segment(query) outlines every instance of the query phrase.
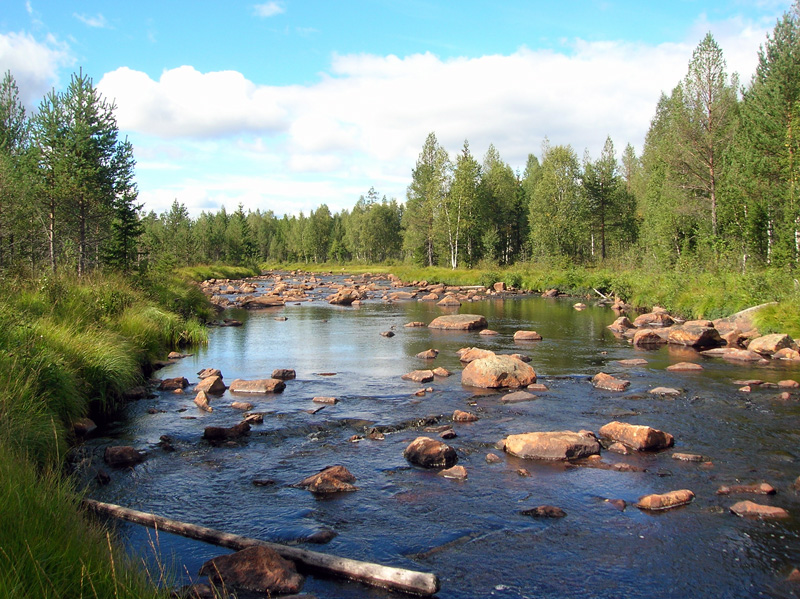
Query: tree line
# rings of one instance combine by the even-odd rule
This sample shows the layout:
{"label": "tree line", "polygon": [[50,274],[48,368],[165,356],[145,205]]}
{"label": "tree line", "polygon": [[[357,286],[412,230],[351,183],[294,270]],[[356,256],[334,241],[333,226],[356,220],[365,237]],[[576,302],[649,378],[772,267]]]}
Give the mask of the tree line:
{"label": "tree line", "polygon": [[800,258],[800,8],[798,1],[780,20],[759,50],[757,71],[746,86],[728,72],[723,53],[710,33],[696,47],[684,78],[659,100],[640,156],[629,143],[620,154],[609,137],[598,157],[579,156],[570,145],[553,145],[545,138],[538,155],[529,154],[524,172],[514,171],[492,144],[480,161],[472,154],[468,140],[454,156],[430,132],[421,149],[403,203],[382,196],[372,187],[351,209],[333,213],[323,204],[306,215],[277,215],[270,211],[219,210],[192,217],[177,199],[165,213],[142,213],[133,176],[134,160],[130,142],[120,139],[113,114],[114,106],[102,99],[83,72],[74,75],[65,93],[48,93],[33,116],[26,115],[10,72],[0,86],[0,269],[23,263],[32,267],[70,265],[80,274],[96,267],[129,268],[168,267],[205,263],[256,264],[260,262],[403,261],[457,268],[553,259],[589,265],[609,260],[634,266],[672,267],[686,265],[730,267],[797,266]]}

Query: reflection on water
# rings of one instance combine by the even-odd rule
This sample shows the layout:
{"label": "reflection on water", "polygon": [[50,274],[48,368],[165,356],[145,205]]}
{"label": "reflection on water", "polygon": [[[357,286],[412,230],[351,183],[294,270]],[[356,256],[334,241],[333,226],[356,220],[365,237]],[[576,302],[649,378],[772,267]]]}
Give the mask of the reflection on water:
{"label": "reflection on water", "polygon": [[[212,414],[196,409],[191,391],[183,395],[167,393],[129,405],[128,416],[87,448],[99,457],[105,444],[124,442],[149,451],[145,463],[129,471],[114,471],[112,484],[91,490],[92,497],[223,530],[279,542],[294,542],[327,527],[338,534],[328,545],[306,547],[348,557],[438,573],[442,581],[441,597],[720,597],[795,596],[785,576],[800,560],[798,529],[799,500],[791,485],[799,473],[800,407],[797,396],[782,402],[776,389],[740,394],[733,379],[760,378],[771,381],[800,377],[800,371],[777,367],[757,369],[704,359],[694,353],[665,348],[645,353],[606,331],[615,314],[600,307],[575,312],[570,301],[523,298],[465,303],[460,312],[483,313],[498,336],[403,327],[409,321],[428,322],[443,311],[431,303],[367,303],[352,309],[315,302],[252,313],[234,312],[229,315],[245,322],[243,327],[212,329],[208,347],[158,372],[163,377],[185,376],[192,382],[203,367],[220,368],[226,380],[268,377],[275,368],[294,368],[298,375],[279,396],[247,398],[266,417],[242,444],[215,448],[200,440],[207,425],[229,426],[241,420],[229,394],[212,399]],[[604,461],[630,463],[647,471],[627,472],[532,462],[503,455],[492,446],[505,435],[529,431],[597,429],[614,418],[672,432],[678,451],[704,454],[714,465],[678,462],[665,453],[624,456],[604,452]],[[548,390],[533,401],[504,405],[499,395],[461,388],[456,350],[469,346],[526,354]],[[448,424],[454,409],[468,409],[481,417],[476,423],[453,423],[458,436],[451,441],[468,473],[467,481],[449,480],[407,464],[402,449],[421,432],[407,427],[377,440],[349,441],[373,425],[391,426],[435,414]],[[716,496],[719,485],[764,481],[778,488],[777,496],[749,498],[789,509],[792,519],[777,523],[741,520],[726,509],[741,497]],[[290,485],[332,463],[345,465],[357,478],[358,491],[321,499]],[[653,516],[631,507],[619,512],[603,500],[618,497],[632,505],[642,494],[688,488],[698,497],[690,506]],[[225,550],[162,533],[157,540],[165,562],[173,553],[177,570],[194,575],[203,561]],[[355,584],[309,578],[304,590],[320,597],[386,597],[388,593]],[[443,365],[456,375],[429,383],[432,392],[417,398],[419,385],[399,378],[407,371]],[[601,370],[628,378],[633,384],[623,395],[593,389],[587,379]],[[132,549],[144,554],[153,531],[127,524],[121,528]],[[567,518],[538,521],[519,512],[546,503],[565,509]],[[702,373],[668,373],[666,366],[686,359],[703,363]],[[537,330],[545,340],[527,345],[512,341],[517,329]],[[646,392],[656,386],[678,387],[683,393],[675,399],[654,398]],[[313,396],[338,397],[339,403],[314,413]],[[615,360],[646,357],[646,366],[623,369]],[[168,454],[156,445],[163,434],[171,436],[176,451]],[[436,360],[425,362],[414,355],[432,347],[441,351]],[[503,460],[489,465],[484,457],[492,450]],[[272,479],[276,484],[254,487],[253,479]]]}

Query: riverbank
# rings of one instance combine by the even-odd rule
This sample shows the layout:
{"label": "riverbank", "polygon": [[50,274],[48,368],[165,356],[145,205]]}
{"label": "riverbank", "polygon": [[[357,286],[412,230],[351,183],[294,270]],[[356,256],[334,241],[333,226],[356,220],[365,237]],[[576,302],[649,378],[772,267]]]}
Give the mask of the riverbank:
{"label": "riverbank", "polygon": [[437,267],[423,268],[406,265],[322,264],[262,264],[262,270],[285,270],[302,269],[310,272],[391,273],[406,281],[422,281],[452,285],[490,285],[499,281],[510,287],[537,293],[553,288],[570,295],[599,298],[597,292],[618,297],[636,308],[649,309],[658,304],[674,315],[689,319],[712,319],[725,317],[750,307],[771,302],[778,303],[760,311],[755,317],[755,324],[764,333],[783,332],[800,339],[800,287],[791,272],[774,269],[742,274],[737,272],[666,271],[654,272],[630,269],[595,268],[526,263],[505,269],[495,268],[452,269]]}
{"label": "riverbank", "polygon": [[163,573],[148,573],[132,563],[102,527],[88,520],[79,508],[80,493],[63,473],[71,445],[76,441],[82,417],[104,418],[124,403],[124,392],[144,380],[143,374],[155,360],[162,359],[171,348],[205,343],[207,337],[202,322],[212,315],[209,305],[197,287],[179,278],[141,278],[133,280],[117,276],[93,276],[76,281],[72,275],[45,276],[35,280],[3,280],[5,295],[0,305],[0,509],[4,524],[0,530],[0,597],[157,597],[163,594],[154,584]]}

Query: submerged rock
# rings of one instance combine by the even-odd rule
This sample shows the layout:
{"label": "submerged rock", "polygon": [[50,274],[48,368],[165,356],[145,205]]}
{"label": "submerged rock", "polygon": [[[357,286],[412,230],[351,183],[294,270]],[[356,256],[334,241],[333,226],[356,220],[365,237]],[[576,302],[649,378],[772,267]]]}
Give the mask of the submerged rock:
{"label": "submerged rock", "polygon": [[355,491],[358,489],[353,484],[357,479],[343,466],[338,465],[325,468],[318,473],[308,477],[293,486],[305,489],[314,493],[324,494],[328,493],[347,492]]}
{"label": "submerged rock", "polygon": [[304,579],[296,570],[294,563],[283,558],[275,550],[262,546],[253,546],[231,554],[217,557],[204,563],[199,572],[201,576],[206,575],[214,584],[236,589],[273,595],[292,594],[299,592],[304,584]]}
{"label": "submerged rock", "polygon": [[250,425],[246,420],[240,423],[231,427],[205,427],[203,438],[210,441],[218,441],[238,439],[248,434],[250,430]]}
{"label": "submerged rock", "polygon": [[523,515],[539,518],[562,518],[567,515],[565,511],[559,507],[548,505],[544,505],[533,508],[524,510],[520,512]]}
{"label": "submerged rock", "polygon": [[112,467],[119,467],[117,468],[132,466],[139,464],[144,460],[145,455],[131,446],[108,446],[104,452],[104,459],[105,463]]}

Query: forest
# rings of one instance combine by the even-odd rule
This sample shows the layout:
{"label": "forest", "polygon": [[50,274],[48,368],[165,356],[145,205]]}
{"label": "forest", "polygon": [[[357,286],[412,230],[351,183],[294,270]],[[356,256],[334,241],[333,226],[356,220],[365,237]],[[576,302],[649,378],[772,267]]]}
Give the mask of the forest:
{"label": "forest", "polygon": [[115,106],[103,99],[84,72],[75,73],[66,91],[48,93],[32,116],[22,106],[12,72],[6,74],[0,86],[0,267],[5,271],[33,272],[64,267],[81,275],[97,268],[130,271],[214,263],[255,266],[266,263],[399,263],[456,268],[488,267],[540,262],[611,267],[750,271],[767,268],[795,268],[800,258],[800,210],[797,184],[800,173],[800,14],[796,5],[781,18],[760,49],[756,73],[745,86],[728,73],[723,53],[710,33],[695,48],[684,78],[659,99],[640,156],[629,143],[620,153],[610,137],[598,157],[578,153],[569,145],[553,145],[545,138],[538,154],[530,153],[523,172],[514,171],[492,144],[481,160],[473,155],[467,140],[455,154],[441,145],[433,131],[424,142],[403,201],[383,197],[372,187],[350,209],[334,213],[324,204],[306,215],[222,209],[192,217],[178,197],[166,213],[145,212],[138,200],[132,144],[121,137],[114,116]]}

